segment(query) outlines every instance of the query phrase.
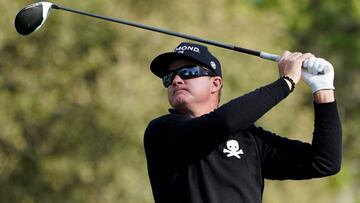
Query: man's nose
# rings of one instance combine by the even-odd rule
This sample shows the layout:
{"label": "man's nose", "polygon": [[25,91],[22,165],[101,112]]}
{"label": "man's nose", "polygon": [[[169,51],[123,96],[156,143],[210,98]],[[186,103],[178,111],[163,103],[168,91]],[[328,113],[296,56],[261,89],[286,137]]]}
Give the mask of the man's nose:
{"label": "man's nose", "polygon": [[176,74],[172,82],[173,86],[175,84],[183,84],[184,82],[182,78],[178,75]]}

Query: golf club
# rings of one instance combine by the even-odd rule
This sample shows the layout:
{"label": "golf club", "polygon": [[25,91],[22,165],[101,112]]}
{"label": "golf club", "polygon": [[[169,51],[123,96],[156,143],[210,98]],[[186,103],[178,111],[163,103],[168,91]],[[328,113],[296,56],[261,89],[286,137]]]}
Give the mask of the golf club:
{"label": "golf club", "polygon": [[39,29],[44,23],[48,17],[51,9],[55,9],[67,11],[83,15],[97,18],[109,21],[127,25],[161,33],[178,37],[195,41],[227,49],[260,57],[264,59],[270,60],[278,62],[280,59],[279,55],[272,54],[265,52],[252,50],[240,47],[229,45],[214,41],[204,39],[180,33],[162,29],[137,23],[129,21],[107,17],[102,16],[68,8],[48,2],[38,2],[25,7],[21,10],[17,15],[15,19],[15,25],[17,32],[23,35],[27,35]]}

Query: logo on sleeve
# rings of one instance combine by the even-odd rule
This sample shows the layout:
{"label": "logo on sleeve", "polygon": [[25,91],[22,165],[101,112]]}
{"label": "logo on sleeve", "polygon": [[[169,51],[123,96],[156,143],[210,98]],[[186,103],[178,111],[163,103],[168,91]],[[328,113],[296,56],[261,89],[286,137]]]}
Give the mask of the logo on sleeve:
{"label": "logo on sleeve", "polygon": [[240,155],[240,154],[244,154],[242,149],[240,149],[238,142],[235,140],[229,140],[228,142],[227,140],[226,147],[228,147],[223,149],[223,153],[227,154],[227,157],[233,157],[233,156],[239,159],[241,158]]}

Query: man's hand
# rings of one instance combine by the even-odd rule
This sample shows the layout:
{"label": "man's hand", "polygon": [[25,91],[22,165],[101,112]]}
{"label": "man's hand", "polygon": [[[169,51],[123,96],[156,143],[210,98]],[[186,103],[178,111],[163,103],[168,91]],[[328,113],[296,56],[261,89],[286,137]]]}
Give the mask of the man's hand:
{"label": "man's hand", "polygon": [[302,72],[302,79],[311,87],[314,99],[318,103],[322,103],[331,102],[335,100],[333,90],[335,89],[333,84],[334,78],[334,70],[332,64],[325,60],[321,58],[312,57],[307,60],[303,63],[305,68]]}
{"label": "man's hand", "polygon": [[[299,52],[296,52],[292,53],[288,51],[285,51],[282,56],[278,64],[279,72],[280,76],[287,76],[291,78],[294,82],[296,84],[300,80],[301,76],[301,71],[303,64],[303,62],[313,56],[311,53],[307,53],[303,54]],[[288,83],[289,87],[290,88],[292,87],[291,86],[290,82],[286,81]]]}
{"label": "man's hand", "polygon": [[327,61],[321,58],[319,58],[311,57],[311,58],[305,61],[304,64],[305,69],[302,72],[302,77],[305,82],[311,87],[313,93],[314,93],[320,90],[331,90],[335,89],[333,84],[334,76],[334,70],[332,64]]}

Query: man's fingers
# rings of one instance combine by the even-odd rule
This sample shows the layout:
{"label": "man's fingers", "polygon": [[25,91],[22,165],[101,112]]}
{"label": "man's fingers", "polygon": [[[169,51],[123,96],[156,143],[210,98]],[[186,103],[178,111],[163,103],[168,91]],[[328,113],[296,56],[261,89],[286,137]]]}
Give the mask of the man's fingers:
{"label": "man's fingers", "polygon": [[304,68],[311,66],[309,65],[310,63],[310,59],[306,59],[303,63],[303,67],[306,67]]}
{"label": "man's fingers", "polygon": [[311,74],[316,75],[320,73],[324,73],[326,74],[328,72],[329,66],[332,66],[329,62],[322,58],[316,58],[313,56],[308,59],[306,59],[303,63],[303,67],[307,69],[307,72]]}
{"label": "man's fingers", "polygon": [[320,65],[321,65],[322,61],[320,58],[317,58],[314,63],[312,70],[312,72],[311,73],[315,75],[316,73],[317,75],[317,70]]}
{"label": "man's fingers", "polygon": [[307,59],[310,58],[315,56],[311,53],[304,53],[303,56],[304,59]]}
{"label": "man's fingers", "polygon": [[313,69],[316,58],[312,55],[312,56],[309,57],[311,58],[307,58],[303,63],[303,67],[307,69],[307,72],[311,73],[313,72],[312,68]]}
{"label": "man's fingers", "polygon": [[311,67],[313,65],[314,61],[315,58],[313,54],[309,53],[304,53],[306,54],[301,54],[303,55],[299,56],[299,60],[303,61],[302,62],[302,67],[306,67],[304,68]]}
{"label": "man's fingers", "polygon": [[320,64],[319,65],[316,69],[316,73],[313,74],[323,73],[324,69],[326,65],[327,64],[322,63]]}
{"label": "man's fingers", "polygon": [[319,64],[316,69],[317,71],[317,73],[315,74],[322,72],[324,72],[325,67],[327,66],[327,61],[321,58]]}
{"label": "man's fingers", "polygon": [[310,53],[304,53],[304,54],[300,52],[292,52],[294,53],[287,51],[285,51],[282,56],[280,60],[281,60],[285,59],[291,61],[295,61],[299,60],[304,61],[309,58],[314,57],[314,55]]}
{"label": "man's fingers", "polygon": [[324,73],[327,74],[330,72],[333,72],[334,71],[333,68],[332,64],[330,62],[327,61],[325,62]]}
{"label": "man's fingers", "polygon": [[292,53],[287,50],[285,51],[284,52],[281,57],[279,61],[279,62],[285,58],[286,58]]}
{"label": "man's fingers", "polygon": [[299,59],[302,55],[302,53],[300,52],[296,52],[292,53],[289,57],[289,59],[294,61]]}

